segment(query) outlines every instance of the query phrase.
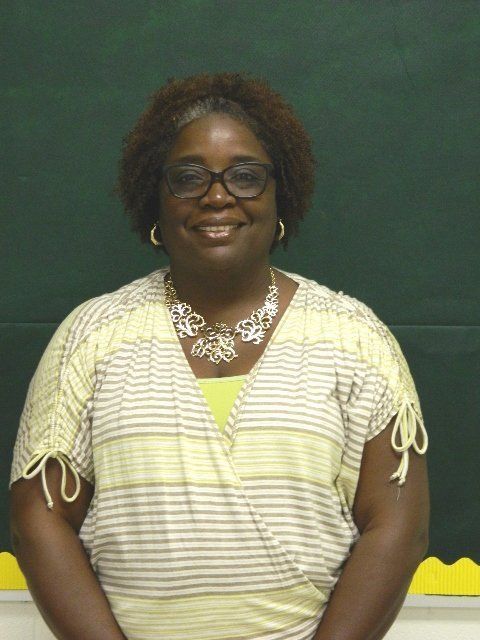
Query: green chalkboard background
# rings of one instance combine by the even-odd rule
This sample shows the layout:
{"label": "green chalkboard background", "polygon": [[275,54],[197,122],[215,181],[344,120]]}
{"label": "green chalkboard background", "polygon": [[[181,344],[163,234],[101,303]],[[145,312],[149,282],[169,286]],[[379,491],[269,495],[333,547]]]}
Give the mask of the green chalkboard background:
{"label": "green chalkboard background", "polygon": [[247,71],[263,76],[293,104],[312,136],[318,163],[316,195],[309,217],[287,253],[278,251],[273,262],[363,300],[390,326],[401,344],[415,379],[431,441],[429,460],[433,498],[430,553],[449,563],[465,555],[479,562],[478,455],[480,416],[480,225],[479,206],[480,3],[476,1],[404,1],[353,2],[232,0],[151,1],[95,0],[77,2],[18,0],[3,3],[1,94],[7,112],[2,125],[1,262],[2,281],[0,326],[2,411],[0,474],[0,549],[9,549],[7,518],[7,486],[12,447],[28,383],[53,330],[75,305],[155,270],[161,263],[152,249],[136,240],[118,201],[111,196],[122,139],[145,106],[148,96],[170,76],[183,77],[200,71]]}

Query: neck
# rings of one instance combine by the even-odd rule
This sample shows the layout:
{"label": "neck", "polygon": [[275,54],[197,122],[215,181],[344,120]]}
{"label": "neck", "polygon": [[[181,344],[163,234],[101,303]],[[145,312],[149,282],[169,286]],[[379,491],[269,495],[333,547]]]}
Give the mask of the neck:
{"label": "neck", "polygon": [[203,315],[209,324],[220,320],[228,323],[238,321],[244,309],[248,316],[254,307],[262,306],[271,283],[269,265],[266,261],[264,264],[252,265],[238,269],[212,270],[204,269],[201,273],[195,270],[185,270],[181,265],[171,264],[170,269],[171,277],[179,300],[190,304],[192,310]]}

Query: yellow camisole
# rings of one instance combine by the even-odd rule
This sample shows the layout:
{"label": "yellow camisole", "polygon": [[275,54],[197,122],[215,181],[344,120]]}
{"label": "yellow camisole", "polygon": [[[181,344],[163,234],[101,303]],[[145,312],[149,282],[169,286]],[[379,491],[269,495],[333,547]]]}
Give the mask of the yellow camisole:
{"label": "yellow camisole", "polygon": [[211,410],[214,417],[221,432],[223,433],[230,412],[237,396],[246,378],[246,374],[232,377],[197,379],[199,385]]}

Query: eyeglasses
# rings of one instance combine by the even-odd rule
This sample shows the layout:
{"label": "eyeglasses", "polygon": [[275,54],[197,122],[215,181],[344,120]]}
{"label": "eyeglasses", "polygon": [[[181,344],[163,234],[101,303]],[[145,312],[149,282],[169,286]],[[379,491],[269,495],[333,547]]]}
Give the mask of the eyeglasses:
{"label": "eyeglasses", "polygon": [[230,166],[220,172],[212,171],[200,165],[192,164],[177,164],[164,167],[162,174],[166,177],[167,184],[171,193],[178,198],[202,198],[207,194],[214,182],[220,182],[229,194],[238,198],[253,198],[262,194],[265,190],[269,176],[274,176],[274,166],[268,163],[246,162]]}

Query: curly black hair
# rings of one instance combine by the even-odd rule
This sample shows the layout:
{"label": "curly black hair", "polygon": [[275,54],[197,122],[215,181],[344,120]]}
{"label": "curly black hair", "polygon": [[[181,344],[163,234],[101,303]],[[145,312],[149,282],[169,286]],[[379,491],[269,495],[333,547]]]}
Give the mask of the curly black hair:
{"label": "curly black hair", "polygon": [[214,74],[203,73],[183,79],[172,78],[163,86],[150,96],[149,104],[131,131],[123,139],[122,155],[119,164],[119,177],[113,192],[122,200],[126,213],[130,216],[132,230],[139,233],[142,242],[149,242],[151,228],[158,219],[159,209],[158,187],[164,162],[180,128],[196,117],[195,113],[224,112],[245,123],[251,128],[272,159],[275,168],[276,182],[276,200],[278,216],[284,220],[285,234],[281,242],[286,249],[289,238],[297,234],[299,222],[304,216],[310,205],[313,193],[315,164],[309,136],[291,108],[280,95],[269,87],[266,81],[249,77],[246,73],[226,73]]}

